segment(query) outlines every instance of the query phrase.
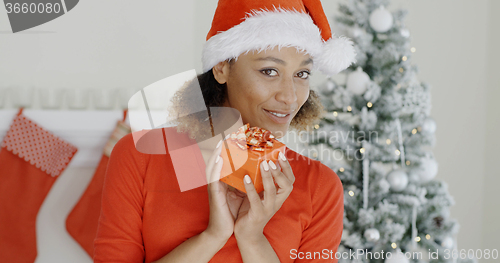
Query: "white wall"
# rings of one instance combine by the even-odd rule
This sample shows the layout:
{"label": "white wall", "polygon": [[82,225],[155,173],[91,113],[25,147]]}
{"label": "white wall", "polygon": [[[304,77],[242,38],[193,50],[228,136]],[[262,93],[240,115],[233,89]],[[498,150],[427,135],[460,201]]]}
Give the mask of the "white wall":
{"label": "white wall", "polygon": [[[389,9],[401,7],[409,9],[410,13],[406,21],[411,33],[412,43],[417,49],[412,59],[420,68],[419,79],[432,85],[432,115],[437,123],[437,142],[434,152],[439,163],[438,179],[446,181],[456,202],[450,215],[458,220],[461,226],[458,241],[458,249],[500,248],[499,229],[500,212],[498,208],[499,192],[495,187],[500,184],[498,174],[493,164],[499,157],[499,143],[495,132],[500,128],[498,99],[500,86],[499,67],[500,54],[497,48],[500,44],[498,29],[500,19],[495,17],[500,10],[500,2],[493,0],[459,0],[421,1],[395,0]],[[143,87],[159,79],[194,68],[201,72],[201,49],[210,25],[217,1],[209,0],[127,2],[118,0],[98,1],[82,1],[65,16],[25,32],[11,34],[6,14],[0,9],[0,87],[14,84],[41,87],[88,87],[95,88],[118,87]],[[63,221],[88,184],[94,168],[69,168],[57,181],[40,211],[38,225],[45,227],[38,231],[39,255],[37,262],[92,262],[65,231]],[[337,1],[323,0],[324,10],[330,17],[337,12]],[[312,84],[320,83],[323,78],[317,71]]]}
{"label": "white wall", "polygon": [[497,13],[500,9],[500,1],[489,0],[488,31],[488,44],[487,55],[488,59],[487,68],[488,79],[486,97],[486,135],[484,140],[485,146],[485,156],[483,162],[485,166],[484,178],[483,213],[482,224],[483,224],[482,247],[487,248],[500,248],[499,236],[500,236],[500,223],[499,195],[498,186],[500,186],[500,173],[497,165],[500,158],[500,142],[498,138],[498,132],[500,129],[500,105],[498,102],[500,98],[500,64],[498,63],[500,60],[500,34],[498,28],[500,24],[500,18]]}

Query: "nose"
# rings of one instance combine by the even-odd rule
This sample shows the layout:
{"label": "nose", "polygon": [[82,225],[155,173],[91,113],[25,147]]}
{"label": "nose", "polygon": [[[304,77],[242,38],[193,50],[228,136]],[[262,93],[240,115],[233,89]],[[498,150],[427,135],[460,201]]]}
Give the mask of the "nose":
{"label": "nose", "polygon": [[296,89],[293,77],[291,78],[283,78],[280,83],[279,89],[276,95],[276,100],[280,102],[282,102],[288,105],[290,105],[296,102],[297,100]]}

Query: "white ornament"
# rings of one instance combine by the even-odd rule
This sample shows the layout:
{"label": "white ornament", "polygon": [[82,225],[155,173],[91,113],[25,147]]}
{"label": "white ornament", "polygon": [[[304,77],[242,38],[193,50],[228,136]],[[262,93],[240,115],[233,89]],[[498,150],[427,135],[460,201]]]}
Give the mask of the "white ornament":
{"label": "white ornament", "polygon": [[333,90],[335,86],[335,83],[331,80],[327,80],[323,86],[323,89],[328,92],[334,91]]}
{"label": "white ornament", "polygon": [[363,32],[364,30],[356,26],[356,28],[355,26],[352,30],[352,33],[351,33],[354,38],[361,36],[361,35],[366,32]]}
{"label": "white ornament", "polygon": [[357,67],[356,71],[350,73],[347,78],[346,83],[346,88],[352,93],[358,95],[362,95],[367,89],[370,82],[370,77],[364,72],[363,71],[361,67]]}
{"label": "white ornament", "polygon": [[422,125],[422,131],[428,133],[435,133],[436,129],[436,122],[430,117],[428,117],[424,122]]}
{"label": "white ornament", "polygon": [[372,228],[365,230],[364,235],[364,236],[368,242],[375,242],[379,240],[380,238],[380,234],[378,230],[374,228]]}
{"label": "white ornament", "polygon": [[453,238],[450,236],[449,236],[442,240],[441,245],[442,247],[450,249],[453,248],[454,242]]}
{"label": "white ornament", "polygon": [[421,161],[420,167],[418,173],[420,180],[424,183],[434,179],[438,172],[438,164],[434,158],[428,157],[424,157]]}
{"label": "white ornament", "polygon": [[388,181],[390,185],[392,190],[397,192],[401,191],[406,188],[406,187],[408,183],[408,176],[405,171],[404,171],[400,169],[398,170],[394,170],[387,175],[387,181]]}
{"label": "white ornament", "polygon": [[403,37],[408,38],[410,35],[410,33],[408,29],[402,29],[401,28],[400,33]]}
{"label": "white ornament", "polygon": [[347,239],[349,235],[349,231],[348,229],[344,229],[342,233],[341,240],[345,240]]}
{"label": "white ornament", "polygon": [[393,22],[393,15],[382,6],[380,6],[380,7],[372,12],[369,17],[369,21],[370,25],[375,31],[379,33],[383,33],[387,31],[392,28]]}
{"label": "white ornament", "polygon": [[400,249],[396,250],[398,251],[392,252],[391,251],[391,255],[390,259],[388,256],[385,260],[384,263],[409,263],[409,259],[402,253]]}

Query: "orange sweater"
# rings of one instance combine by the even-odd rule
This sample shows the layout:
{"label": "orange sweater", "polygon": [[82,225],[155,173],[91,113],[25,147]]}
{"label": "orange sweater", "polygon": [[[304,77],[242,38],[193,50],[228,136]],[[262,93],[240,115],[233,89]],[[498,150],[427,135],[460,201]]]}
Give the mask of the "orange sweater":
{"label": "orange sweater", "polygon": [[[152,154],[143,154],[136,150],[132,135],[130,134],[121,139],[116,145],[111,154],[103,186],[102,205],[97,234],[94,243],[94,262],[126,262],[135,263],[144,262],[148,263],[160,259],[189,238],[204,231],[208,225],[209,215],[207,185],[182,192],[179,187],[170,155]],[[264,229],[264,234],[277,254],[281,262],[336,262],[335,253],[340,243],[343,226],[343,188],[339,177],[329,168],[320,162],[303,156],[287,148],[286,154],[296,178],[293,190],[282,206],[271,219]],[[210,262],[242,262],[236,240],[233,234],[222,249],[216,253]],[[201,151],[192,151],[195,156],[185,157],[201,160]]]}

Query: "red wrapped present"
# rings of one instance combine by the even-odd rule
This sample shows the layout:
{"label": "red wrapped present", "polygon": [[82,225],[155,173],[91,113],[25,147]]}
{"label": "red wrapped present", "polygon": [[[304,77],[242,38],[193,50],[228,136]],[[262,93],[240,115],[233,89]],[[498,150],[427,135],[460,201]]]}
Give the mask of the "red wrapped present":
{"label": "red wrapped present", "polygon": [[286,145],[276,140],[270,131],[257,127],[250,128],[248,123],[238,129],[238,131],[230,134],[222,145],[221,157],[223,158],[223,164],[220,180],[233,187],[241,191],[246,193],[245,187],[243,181],[244,176],[248,174],[252,180],[258,194],[264,190],[260,170],[260,163],[264,160],[271,160],[275,163],[278,163],[278,155],[280,151],[285,154]]}

